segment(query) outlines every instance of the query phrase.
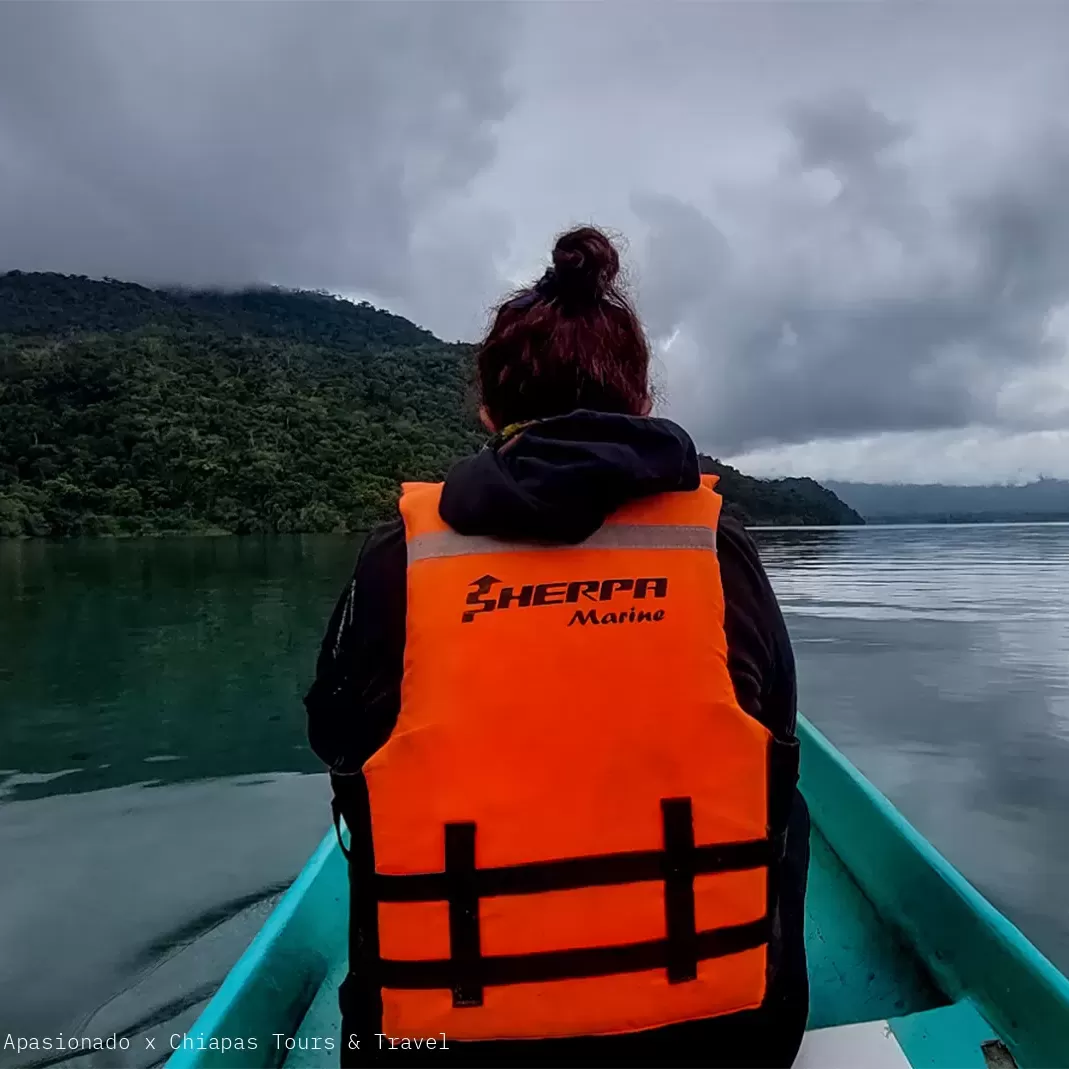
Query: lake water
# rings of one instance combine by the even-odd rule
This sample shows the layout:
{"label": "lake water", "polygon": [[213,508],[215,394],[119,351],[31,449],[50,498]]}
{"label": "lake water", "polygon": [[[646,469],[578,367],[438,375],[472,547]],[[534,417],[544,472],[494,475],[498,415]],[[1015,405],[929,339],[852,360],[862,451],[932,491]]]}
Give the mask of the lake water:
{"label": "lake water", "polygon": [[[186,1028],[327,827],[327,784],[305,742],[301,696],[310,679],[323,624],[356,556],[354,540],[315,536],[0,545],[0,1036],[134,1035],[129,1064],[147,1066],[162,1056],[145,1052],[141,1036],[154,1037],[165,1056],[168,1035]],[[802,709],[980,889],[1062,967],[1069,969],[1069,835],[1069,525],[885,528],[756,532],[795,643]],[[0,1049],[0,1066],[47,1062]]]}

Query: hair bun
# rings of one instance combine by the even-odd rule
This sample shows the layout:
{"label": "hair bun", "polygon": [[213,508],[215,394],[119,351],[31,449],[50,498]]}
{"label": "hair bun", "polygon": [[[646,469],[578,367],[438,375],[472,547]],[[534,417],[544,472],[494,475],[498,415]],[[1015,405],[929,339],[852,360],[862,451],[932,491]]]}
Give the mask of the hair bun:
{"label": "hair bun", "polygon": [[555,288],[562,300],[596,300],[602,297],[617,277],[620,267],[619,255],[610,240],[600,231],[592,227],[580,227],[561,235],[556,242],[552,256]]}

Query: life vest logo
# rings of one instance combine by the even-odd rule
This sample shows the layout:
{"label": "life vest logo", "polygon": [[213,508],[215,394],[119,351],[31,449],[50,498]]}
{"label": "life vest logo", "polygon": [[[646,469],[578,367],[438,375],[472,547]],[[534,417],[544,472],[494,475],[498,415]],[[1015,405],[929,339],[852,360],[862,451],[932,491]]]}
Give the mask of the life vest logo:
{"label": "life vest logo", "polygon": [[[597,579],[530,584],[517,587],[503,585],[503,579],[486,574],[472,581],[465,602],[470,607],[462,613],[462,623],[471,623],[478,615],[507,609],[580,604],[584,602],[606,603],[630,594],[630,602],[666,598],[668,590],[668,580],[664,577],[648,577]],[[660,622],[666,613],[662,609],[632,607],[603,612],[600,617],[596,609],[576,609],[568,622],[568,627],[573,625]]]}

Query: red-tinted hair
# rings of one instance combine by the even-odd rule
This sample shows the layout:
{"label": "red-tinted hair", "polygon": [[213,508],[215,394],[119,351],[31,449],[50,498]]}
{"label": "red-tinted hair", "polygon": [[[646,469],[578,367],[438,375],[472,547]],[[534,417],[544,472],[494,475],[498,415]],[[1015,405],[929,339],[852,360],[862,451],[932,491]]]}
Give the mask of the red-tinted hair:
{"label": "red-tinted hair", "polygon": [[552,252],[553,265],[534,286],[508,299],[499,307],[478,354],[478,369],[483,403],[491,419],[499,429],[511,424],[565,414],[579,408],[644,416],[649,407],[649,348],[643,329],[629,300],[616,284],[620,266],[619,255],[607,235],[590,226],[574,229],[559,237]]}

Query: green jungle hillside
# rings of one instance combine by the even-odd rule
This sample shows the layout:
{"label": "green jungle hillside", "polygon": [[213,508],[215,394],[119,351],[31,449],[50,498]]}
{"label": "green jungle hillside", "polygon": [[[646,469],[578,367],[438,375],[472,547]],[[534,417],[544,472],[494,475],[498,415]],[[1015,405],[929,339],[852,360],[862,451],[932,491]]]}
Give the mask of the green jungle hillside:
{"label": "green jungle hillside", "polygon": [[702,471],[719,475],[718,491],[724,496],[724,511],[736,516],[748,525],[781,526],[805,525],[820,526],[858,525],[866,523],[864,519],[830,490],[810,478],[759,479],[744,475],[732,467],[711,458],[702,456]]}
{"label": "green jungle hillside", "polygon": [[[372,307],[317,293],[263,289],[232,293],[155,290],[114,280],[13,272],[0,276],[0,536],[110,535],[197,532],[296,532],[357,531],[395,513],[399,481],[441,478],[453,461],[477,448],[484,441],[475,419],[470,346],[445,343],[406,320]],[[860,523],[858,515],[812,480],[756,481],[719,466],[728,507],[750,523]]]}

